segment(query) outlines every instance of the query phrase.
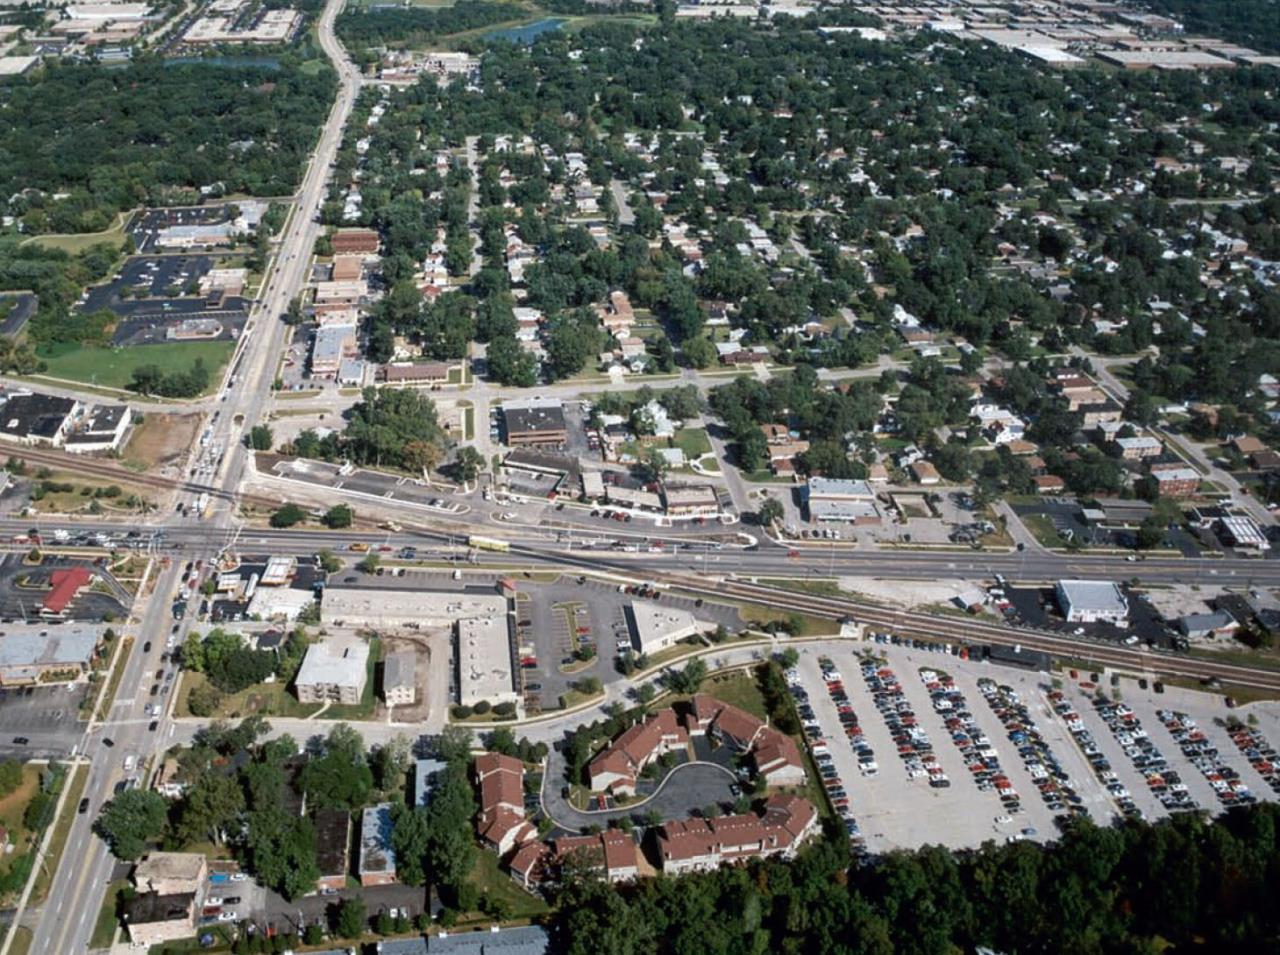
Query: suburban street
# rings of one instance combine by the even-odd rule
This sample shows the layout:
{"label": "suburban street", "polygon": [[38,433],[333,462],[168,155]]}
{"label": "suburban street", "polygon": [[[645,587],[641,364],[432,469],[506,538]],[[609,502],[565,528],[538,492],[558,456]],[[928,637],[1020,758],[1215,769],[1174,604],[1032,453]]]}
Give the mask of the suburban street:
{"label": "suburban street", "polygon": [[[74,817],[72,828],[46,904],[39,914],[30,951],[34,953],[76,953],[86,951],[104,891],[114,865],[105,844],[92,834],[92,823],[100,806],[112,796],[114,785],[124,777],[123,764],[127,755],[137,756],[140,766],[176,741],[176,730],[166,717],[152,733],[144,707],[157,699],[149,696],[150,672],[159,669],[169,625],[169,598],[177,586],[183,563],[175,558],[156,578],[153,598],[139,594],[143,615],[126,632],[134,637],[132,651],[125,661],[117,697],[105,724],[89,722],[78,752],[92,761],[88,786],[89,810]],[[359,75],[333,34],[333,24],[344,0],[329,0],[318,21],[318,39],[339,74],[340,89],[307,169],[266,282],[266,288],[221,389],[234,413],[222,415],[211,440],[227,450],[218,485],[232,491],[238,488],[247,463],[241,436],[260,419],[271,394],[271,385],[287,327],[278,319],[305,283],[310,254],[320,230],[315,214],[323,198],[330,167],[359,87]],[[229,497],[199,523],[186,526],[205,555],[228,526],[234,505]],[[158,699],[169,709],[172,693]]]}

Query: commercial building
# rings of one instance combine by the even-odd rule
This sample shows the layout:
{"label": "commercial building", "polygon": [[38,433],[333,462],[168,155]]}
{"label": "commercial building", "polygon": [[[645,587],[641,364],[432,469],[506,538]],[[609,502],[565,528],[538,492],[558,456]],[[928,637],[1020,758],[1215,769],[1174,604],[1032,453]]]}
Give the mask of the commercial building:
{"label": "commercial building", "polygon": [[392,803],[384,802],[364,809],[362,814],[358,874],[361,885],[367,887],[394,883],[396,879],[396,860],[392,840],[393,825],[391,813]]}
{"label": "commercial building", "polygon": [[317,890],[339,890],[345,887],[350,863],[349,852],[351,837],[351,817],[349,812],[340,809],[322,808],[315,812],[313,819],[316,841],[316,861],[320,874],[316,884]]}
{"label": "commercial building", "polygon": [[1248,517],[1232,515],[1221,518],[1218,523],[1218,530],[1223,539],[1231,546],[1241,549],[1261,552],[1269,550],[1271,545],[1266,535],[1255,521]]}
{"label": "commercial building", "polygon": [[668,822],[659,828],[657,838],[658,851],[663,871],[673,875],[693,871],[713,870],[723,863],[747,858],[792,857],[798,848],[817,829],[817,812],[809,801],[799,796],[776,795],[767,799],[762,815],[744,814],[709,819],[700,817]]}
{"label": "commercial building", "polygon": [[705,629],[690,612],[679,608],[666,606],[650,601],[633,601],[626,608],[626,616],[633,648],[639,653],[651,654],[669,648],[685,638],[696,635]]}
{"label": "commercial building", "polygon": [[667,515],[671,517],[715,517],[720,511],[718,496],[714,487],[710,485],[675,485],[664,483],[662,487],[663,506]]}
{"label": "commercial building", "polygon": [[124,903],[122,920],[132,942],[141,946],[151,946],[189,937],[194,933],[198,901],[207,873],[206,859],[202,854],[156,852],[137,864],[132,877],[139,893]]}
{"label": "commercial building", "polygon": [[373,230],[357,228],[339,229],[330,236],[331,245],[335,255],[346,254],[357,254],[365,256],[378,254],[380,246],[380,238],[378,233]]}
{"label": "commercial building", "polygon": [[357,328],[352,325],[325,325],[316,329],[312,345],[310,361],[310,373],[313,378],[331,380],[336,377],[344,360],[358,354]]}
{"label": "commercial building", "polygon": [[437,626],[448,626],[463,618],[505,615],[509,610],[508,600],[495,592],[482,593],[443,591],[423,591],[392,589],[374,589],[334,586],[326,589],[322,603],[322,623],[328,627],[417,630]]}
{"label": "commercial building", "polygon": [[866,481],[810,477],[804,488],[802,494],[812,521],[837,521],[863,525],[873,525],[881,523],[882,515],[874,491]]}
{"label": "commercial building", "polygon": [[416,653],[410,650],[389,653],[384,660],[382,686],[384,700],[388,706],[403,706],[412,705],[416,699]]}
{"label": "commercial building", "polygon": [[510,615],[504,612],[500,615],[469,617],[457,621],[457,680],[459,703],[472,707],[483,700],[494,705],[504,703],[518,703],[520,699],[514,684],[512,621]]}
{"label": "commercial building", "polygon": [[132,420],[130,409],[124,405],[97,405],[90,408],[85,415],[75,423],[65,437],[65,447],[67,451],[75,453],[103,452],[117,450],[122,444]]}
{"label": "commercial building", "polygon": [[75,415],[81,408],[75,399],[29,392],[17,392],[0,399],[0,437],[32,445],[60,446],[69,430]]}
{"label": "commercial building", "polygon": [[1093,623],[1108,622],[1119,625],[1127,621],[1128,615],[1127,599],[1118,585],[1112,581],[1090,580],[1061,580],[1056,585],[1057,600],[1067,622]]}
{"label": "commercial building", "polygon": [[567,428],[562,403],[558,400],[533,399],[525,401],[503,403],[502,407],[506,444],[513,446],[559,447],[567,443]]}
{"label": "commercial building", "polygon": [[49,577],[50,588],[43,599],[39,612],[42,617],[62,617],[70,605],[94,580],[94,573],[83,564],[52,571]]}
{"label": "commercial building", "polygon": [[301,613],[315,603],[315,597],[311,589],[301,589],[290,587],[265,587],[259,586],[253,593],[247,605],[246,612],[248,617],[266,620],[274,620],[292,623],[297,620]]}
{"label": "commercial building", "polygon": [[379,380],[390,385],[435,385],[448,383],[451,369],[459,366],[437,361],[427,362],[396,362],[382,365],[379,370]]}
{"label": "commercial building", "polygon": [[58,678],[62,682],[74,681],[88,671],[101,638],[100,630],[80,629],[65,625],[47,632],[35,630],[21,631],[10,625],[0,637],[0,687],[29,685],[53,682]]}
{"label": "commercial building", "polygon": [[360,703],[367,679],[368,645],[362,638],[355,636],[329,636],[308,647],[295,680],[295,690],[301,703],[320,703],[333,702],[350,705]]}

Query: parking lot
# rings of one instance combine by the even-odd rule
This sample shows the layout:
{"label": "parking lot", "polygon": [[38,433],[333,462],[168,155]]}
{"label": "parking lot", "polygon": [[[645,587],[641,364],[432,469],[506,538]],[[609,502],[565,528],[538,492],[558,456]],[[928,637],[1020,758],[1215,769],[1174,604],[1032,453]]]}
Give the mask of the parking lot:
{"label": "parking lot", "polygon": [[169,255],[165,256],[134,256],[127,259],[116,276],[108,282],[89,288],[79,310],[85,314],[107,309],[119,317],[112,338],[113,345],[133,345],[164,342],[169,327],[183,320],[197,318],[213,318],[221,324],[223,330],[214,338],[229,340],[237,336],[247,320],[248,301],[232,295],[212,310],[198,288],[200,279],[216,265],[215,259],[207,255]]}
{"label": "parking lot", "polygon": [[78,718],[79,708],[88,684],[82,683],[55,686],[0,689],[0,758],[26,759],[60,757],[66,756],[79,741],[84,729]]}
{"label": "parking lot", "polygon": [[1273,745],[1280,730],[1280,704],[1251,705],[1257,724],[1236,743],[1220,721],[1231,715],[1219,695],[1171,689],[1161,694],[1124,679],[1096,706],[1100,686],[1087,672],[1061,678],[1056,689],[1049,675],[966,660],[946,653],[875,644],[832,653],[825,657],[805,649],[789,678],[825,783],[848,796],[847,829],[870,853],[933,844],[972,848],[987,840],[1052,840],[1069,815],[1086,813],[1098,824],[1107,825],[1125,809],[1154,821],[1182,808],[1202,808],[1215,812],[1250,798],[1280,800]]}

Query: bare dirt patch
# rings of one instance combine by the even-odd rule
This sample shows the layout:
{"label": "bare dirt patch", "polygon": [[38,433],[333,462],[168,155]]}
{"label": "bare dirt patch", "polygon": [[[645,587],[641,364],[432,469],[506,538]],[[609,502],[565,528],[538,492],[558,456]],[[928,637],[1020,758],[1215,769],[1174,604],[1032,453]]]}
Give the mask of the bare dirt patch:
{"label": "bare dirt patch", "polygon": [[167,414],[147,413],[141,425],[135,429],[122,454],[122,462],[125,466],[150,473],[175,473],[187,452],[196,441],[202,418],[200,414]]}

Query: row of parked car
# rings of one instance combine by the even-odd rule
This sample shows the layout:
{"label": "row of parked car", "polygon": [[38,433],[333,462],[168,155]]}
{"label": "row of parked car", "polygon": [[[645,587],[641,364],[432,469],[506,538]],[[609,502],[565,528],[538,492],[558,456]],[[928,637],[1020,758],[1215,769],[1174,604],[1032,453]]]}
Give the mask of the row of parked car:
{"label": "row of parked car", "polygon": [[1021,800],[1015,788],[1002,768],[994,745],[977,724],[964,695],[949,675],[923,667],[918,673],[929,693],[934,710],[943,718],[946,728],[979,789],[983,791],[995,791],[1008,814],[1021,812]]}
{"label": "row of parked car", "polygon": [[1218,749],[1198,727],[1194,719],[1185,713],[1166,709],[1159,709],[1157,715],[1184,755],[1212,786],[1219,801],[1225,806],[1253,803],[1256,799],[1235,769],[1224,764]]}
{"label": "row of parked car", "polygon": [[950,781],[938,761],[927,732],[921,727],[894,671],[872,659],[865,659],[861,666],[862,677],[873,698],[873,702],[884,720],[909,777],[913,779],[927,778],[930,786],[937,788],[948,788]]}
{"label": "row of parked car", "polygon": [[1170,768],[1165,758],[1142,726],[1141,722],[1127,705],[1110,701],[1100,696],[1094,698],[1094,707],[1137,770],[1144,778],[1150,790],[1168,812],[1195,811],[1199,808],[1191,796],[1177,771]]}
{"label": "row of parked car", "polygon": [[1277,752],[1258,730],[1239,724],[1229,728],[1229,733],[1235,745],[1274,792],[1280,795],[1280,765],[1277,761]]}
{"label": "row of parked car", "polygon": [[828,745],[797,670],[792,668],[786,674],[789,690],[796,704],[797,711],[801,718],[817,770],[831,802],[841,819],[847,834],[857,848],[861,848],[863,842],[860,829],[852,813],[849,796],[836,768]]}
{"label": "row of parked car", "polygon": [[879,773],[873,749],[865,737],[844,685],[842,677],[831,660],[826,657],[820,657],[818,662],[822,671],[828,694],[837,710],[838,718],[858,762],[859,770],[863,776],[873,777]]}
{"label": "row of parked car", "polygon": [[1118,778],[1110,763],[1078,712],[1062,691],[1054,689],[1048,693],[1048,699],[1056,714],[1063,720],[1076,743],[1080,748],[1098,780],[1110,794],[1121,814],[1128,818],[1141,818],[1142,814],[1128,790]]}
{"label": "row of parked car", "polygon": [[1003,726],[1009,739],[1017,749],[1019,756],[1030,775],[1047,808],[1054,812],[1067,812],[1087,814],[1083,801],[1071,783],[1069,775],[1063,768],[1039,730],[1027,707],[1013,688],[985,677],[978,680],[979,690]]}

